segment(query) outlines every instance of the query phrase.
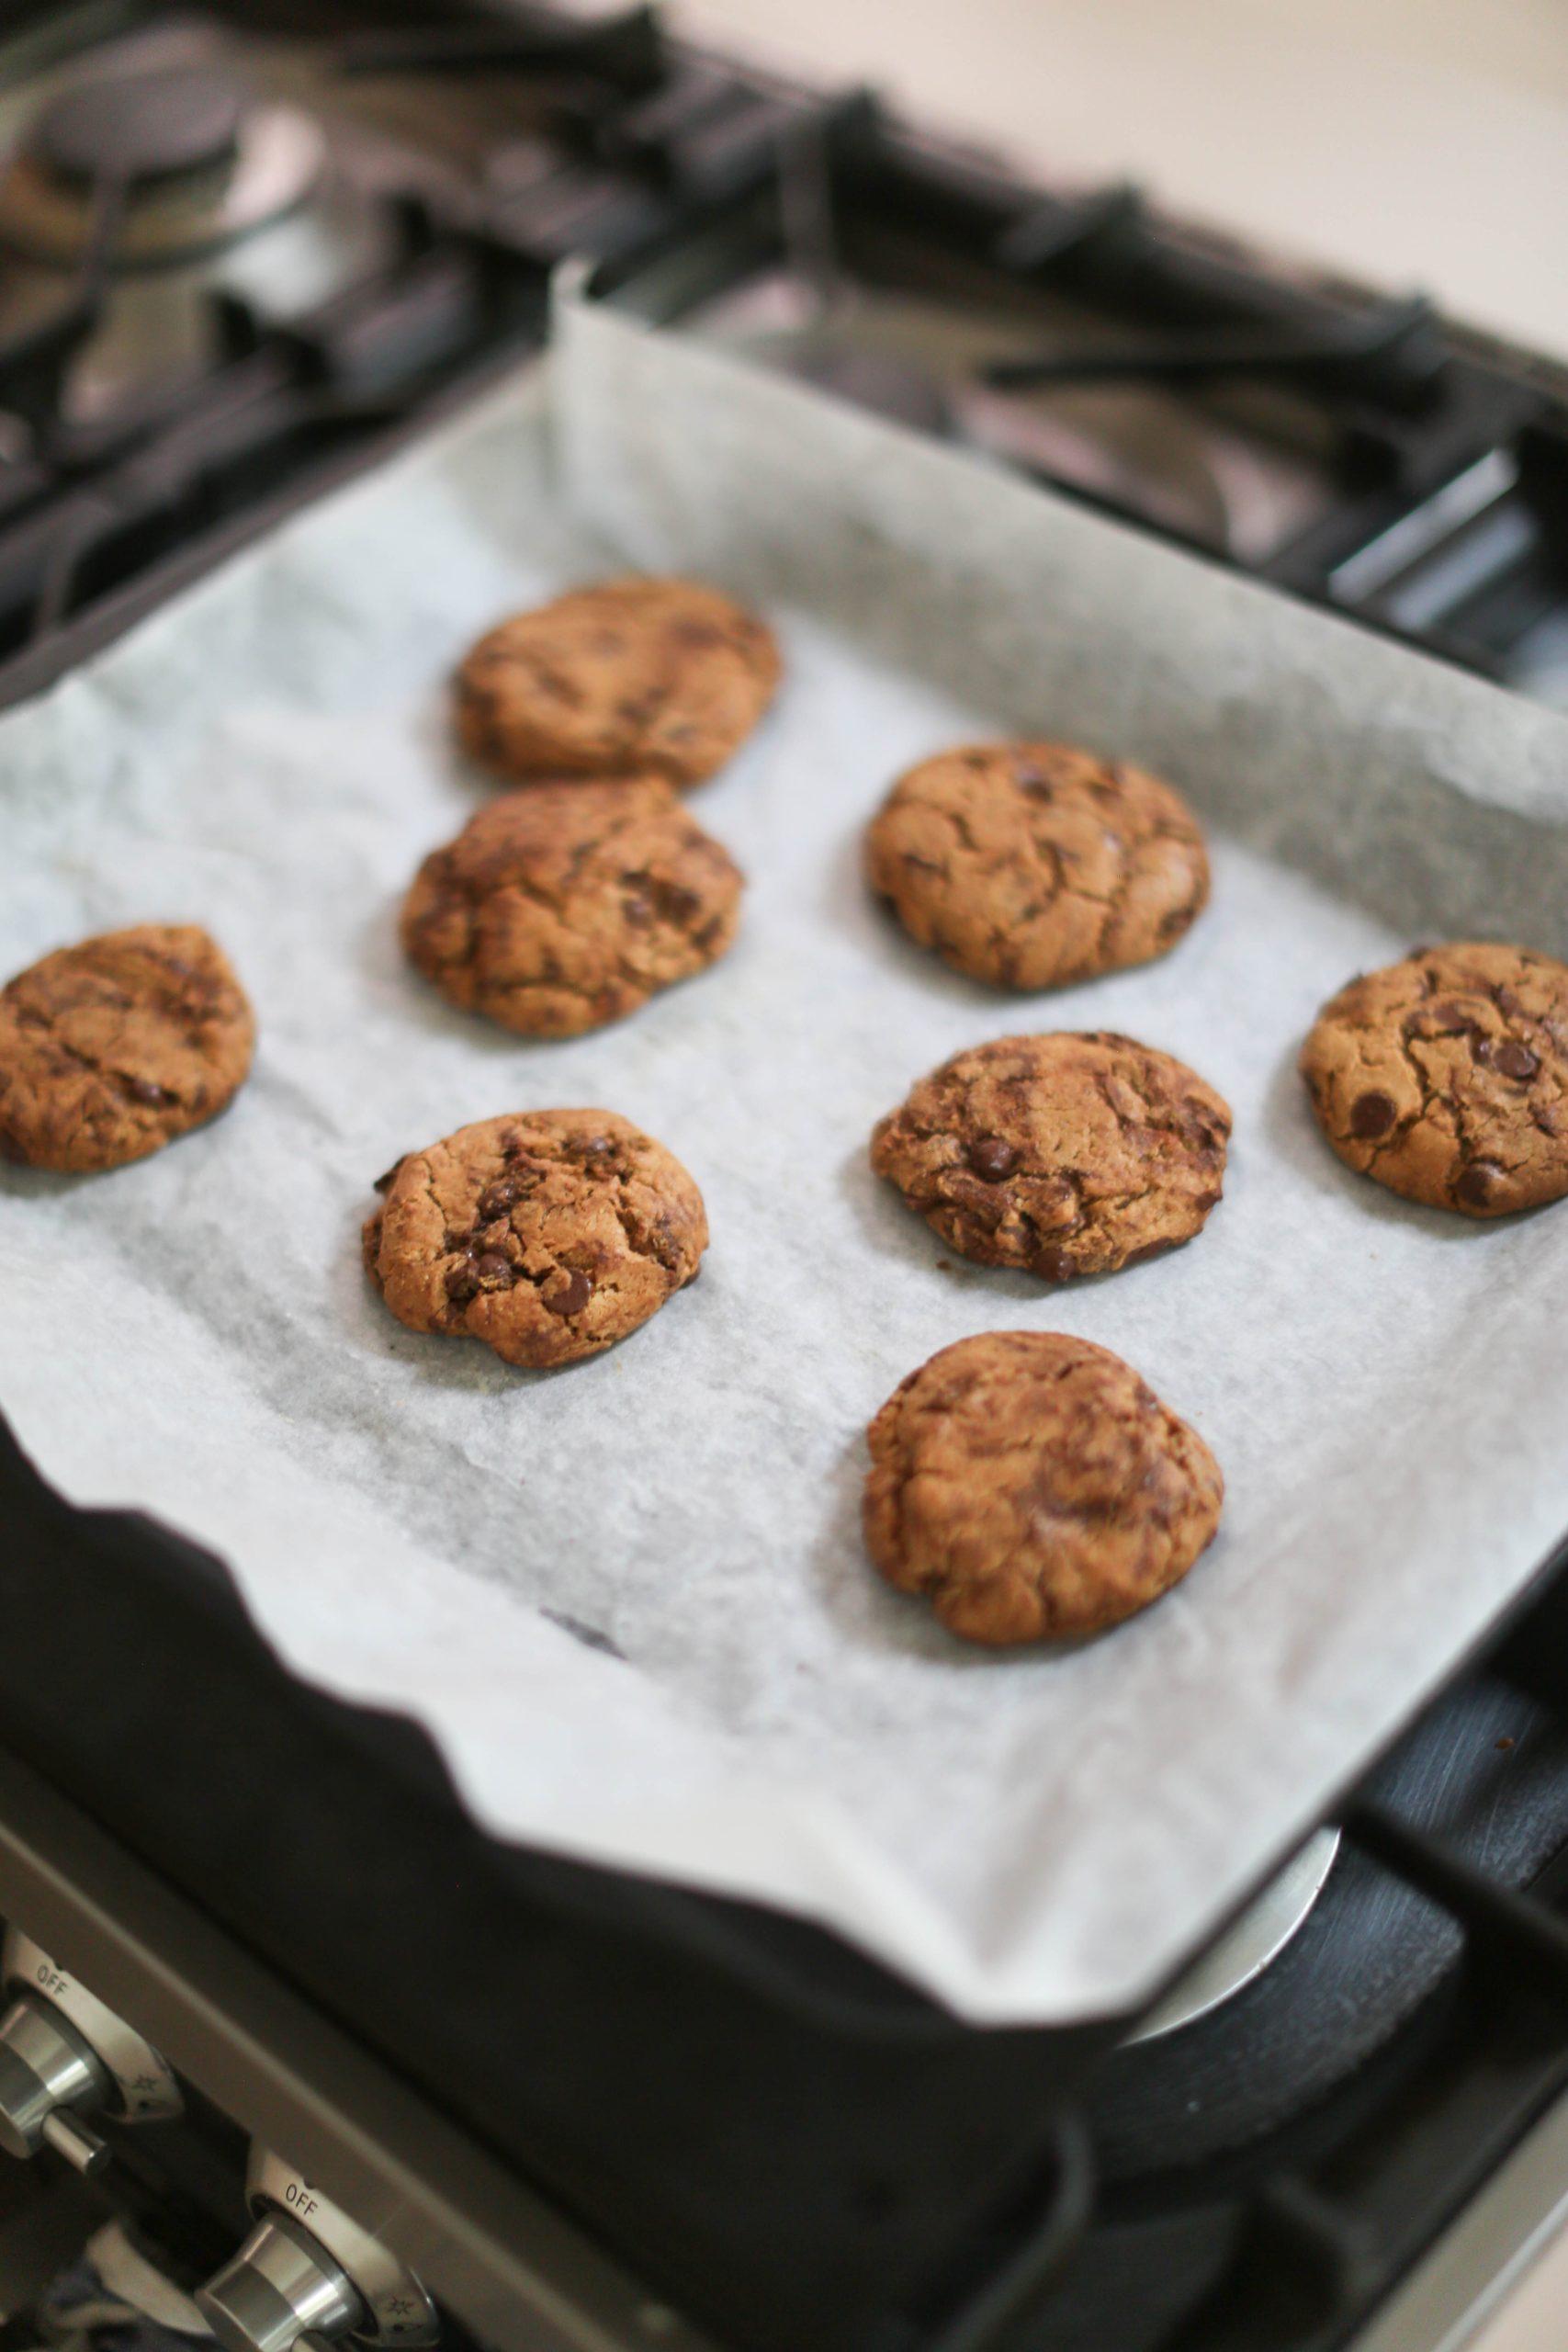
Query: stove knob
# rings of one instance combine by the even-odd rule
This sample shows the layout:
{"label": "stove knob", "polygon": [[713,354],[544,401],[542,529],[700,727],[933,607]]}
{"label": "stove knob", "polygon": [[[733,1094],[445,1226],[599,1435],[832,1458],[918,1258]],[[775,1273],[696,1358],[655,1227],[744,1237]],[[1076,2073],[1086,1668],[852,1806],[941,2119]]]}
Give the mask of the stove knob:
{"label": "stove knob", "polygon": [[195,2294],[197,2306],[225,2352],[289,2352],[307,2335],[318,2344],[346,2335],[375,2343],[381,2352],[416,2352],[437,2342],[436,2312],[423,2286],[382,2241],[354,2221],[292,2166],[260,2147],[253,2149],[246,2187],[257,2226],[234,2259]]}
{"label": "stove knob", "polygon": [[110,2148],[82,2119],[84,2112],[107,2115],[122,2123],[140,2123],[179,2115],[183,2103],[177,2081],[164,2061],[144,2040],[31,1940],[12,1929],[0,1951],[0,1972],[14,1999],[0,2019],[0,2150],[25,2157],[47,2144],[82,2173],[93,2173],[110,2159]]}
{"label": "stove knob", "polygon": [[53,2145],[81,2171],[96,2170],[109,2155],[106,2144],[72,2116],[71,2109],[102,2108],[111,2101],[109,2075],[90,2047],[49,2004],[26,1994],[15,2001],[0,2020],[0,2149],[16,2157],[30,2157],[45,2143]]}
{"label": "stove knob", "polygon": [[348,2278],[319,2242],[286,2216],[276,2214],[261,2222],[234,2259],[195,2294],[196,2304],[224,2352],[290,2352],[303,2335],[327,2340],[353,2332],[365,2323],[365,2308]]}

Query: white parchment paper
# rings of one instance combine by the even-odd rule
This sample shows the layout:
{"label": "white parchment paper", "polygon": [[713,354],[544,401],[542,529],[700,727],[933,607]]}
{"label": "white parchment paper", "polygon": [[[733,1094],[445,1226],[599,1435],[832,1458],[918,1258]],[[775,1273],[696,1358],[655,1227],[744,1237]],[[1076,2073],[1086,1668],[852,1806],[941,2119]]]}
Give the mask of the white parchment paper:
{"label": "white parchment paper", "polygon": [[[1483,1628],[1567,1522],[1568,1208],[1488,1228],[1406,1207],[1341,1169],[1312,1127],[1292,1060],[1315,1006],[1349,974],[1426,935],[1495,933],[1568,951],[1568,729],[1541,713],[807,394],[570,305],[555,367],[558,464],[536,380],[294,525],[0,728],[0,936],[8,970],[83,933],[140,919],[204,920],[231,953],[259,1010],[256,1071],[227,1117],[148,1162],[100,1179],[0,1175],[0,1403],[46,1474],[81,1501],[142,1505],[223,1554],[261,1624],[295,1668],[338,1690],[405,1706],[429,1724],[479,1815],[517,1837],[813,1913],[977,2018],[1064,2019],[1125,2006],[1153,1988]],[[471,635],[502,612],[626,560],[688,566],[756,595],[779,625],[789,673],[775,715],[696,808],[751,877],[741,942],[716,969],[597,1036],[533,1046],[447,1009],[400,960],[395,910],[415,865],[482,797],[447,742],[444,676]],[[1123,1351],[1216,1448],[1230,1487],[1222,1538],[1176,1595],[1098,1644],[1002,1657],[965,1652],[870,1573],[857,1536],[863,1427],[899,1377],[948,1340],[1006,1327],[1075,1330]],[[857,876],[860,829],[899,768],[952,740],[1019,727],[1075,736],[1170,773],[1212,821],[1214,903],[1168,962],[1055,997],[998,998],[919,955],[867,900]],[[1192,1248],[1065,1293],[959,1263],[865,1167],[868,1130],[916,1075],[961,1045],[1024,1027],[1123,1028],[1191,1059],[1233,1102],[1237,1126],[1225,1201]],[[374,1176],[406,1148],[509,1107],[609,1104],[667,1140],[704,1185],[715,1238],[701,1283],[606,1358],[545,1378],[398,1327],[364,1284],[356,1245]]]}

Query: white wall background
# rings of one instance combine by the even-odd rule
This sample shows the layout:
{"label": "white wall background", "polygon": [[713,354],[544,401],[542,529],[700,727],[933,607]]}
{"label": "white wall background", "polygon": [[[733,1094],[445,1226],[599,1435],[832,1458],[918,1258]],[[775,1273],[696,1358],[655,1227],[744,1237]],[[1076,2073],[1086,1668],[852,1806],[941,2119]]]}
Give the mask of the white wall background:
{"label": "white wall background", "polygon": [[1398,291],[1419,284],[1475,322],[1568,356],[1568,0],[688,0],[673,13],[687,28],[827,78],[868,78],[933,123],[992,139],[1046,171],[1134,176],[1179,209],[1252,232],[1283,248],[1350,266]]}

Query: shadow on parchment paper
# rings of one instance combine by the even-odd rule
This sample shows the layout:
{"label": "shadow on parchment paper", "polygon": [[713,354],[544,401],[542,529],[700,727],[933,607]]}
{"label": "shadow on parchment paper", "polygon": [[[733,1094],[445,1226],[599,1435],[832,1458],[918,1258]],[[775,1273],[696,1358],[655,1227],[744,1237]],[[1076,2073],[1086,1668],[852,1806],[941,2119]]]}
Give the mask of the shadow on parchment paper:
{"label": "shadow on parchment paper", "polygon": [[53,1199],[64,1197],[78,1188],[95,1182],[95,1171],[63,1173],[37,1169],[0,1157],[0,1194],[19,1199]]}
{"label": "shadow on parchment paper", "polygon": [[1427,1206],[1406,1199],[1349,1167],[1335,1154],[1319,1126],[1297,1064],[1300,1044],[1294,1041],[1273,1071],[1262,1105],[1261,1125],[1269,1143],[1322,1193],[1349,1201],[1376,1224],[1414,1227],[1439,1241],[1475,1246],[1492,1232],[1543,1212],[1530,1209],[1502,1219],[1474,1219],[1454,1211]]}

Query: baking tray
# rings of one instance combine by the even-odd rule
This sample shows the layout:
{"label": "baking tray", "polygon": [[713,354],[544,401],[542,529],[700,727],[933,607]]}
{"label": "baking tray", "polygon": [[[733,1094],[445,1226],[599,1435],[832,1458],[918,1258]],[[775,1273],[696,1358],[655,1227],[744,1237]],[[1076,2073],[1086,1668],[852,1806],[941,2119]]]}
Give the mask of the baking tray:
{"label": "baking tray", "polygon": [[[22,953],[178,888],[220,927],[261,1000],[258,1073],[221,1126],[98,1187],[6,1178],[0,1391],[30,1452],[68,1494],[155,1508],[224,1553],[264,1629],[303,1673],[420,1714],[485,1824],[537,1845],[771,1901],[828,1921],[976,2018],[1111,2018],[1152,1991],[1486,1629],[1568,1515],[1551,1409],[1564,1348],[1549,1281],[1568,1235],[1549,1217],[1483,1233],[1391,1203],[1339,1169],[1315,1137],[1290,1066],[1302,1025],[1337,979],[1420,930],[1505,929],[1562,946],[1562,724],[805,393],[568,302],[548,412],[527,389],[283,534],[7,726],[8,792],[44,858],[18,858],[8,917]],[[753,874],[748,933],[727,964],[619,1029],[563,1047],[522,1047],[434,1006],[396,957],[392,910],[413,858],[474,805],[445,741],[443,676],[468,633],[499,609],[626,557],[704,570],[756,595],[780,618],[793,676],[775,719],[698,806]],[[1232,1480],[1225,1535],[1180,1593],[1106,1643],[998,1662],[964,1654],[868,1574],[854,1532],[860,1430],[896,1379],[946,1339],[1013,1323],[1079,1330],[1123,1350],[1214,1442]],[[631,1112],[683,1151],[708,1191],[717,1240],[702,1285],[603,1363],[544,1385],[397,1330],[360,1285],[351,1245],[366,1178],[413,1141],[513,1102],[599,1098]],[[1235,1101],[1239,1127],[1228,1201],[1194,1249],[1067,1294],[951,1266],[863,1170],[864,1135],[914,1074],[962,1042],[1026,1025],[1124,1026],[1197,1061]],[[1072,734],[1173,773],[1215,828],[1215,907],[1168,963],[1051,999],[998,1001],[913,954],[855,880],[857,832],[897,765],[954,735],[1007,728]]]}

